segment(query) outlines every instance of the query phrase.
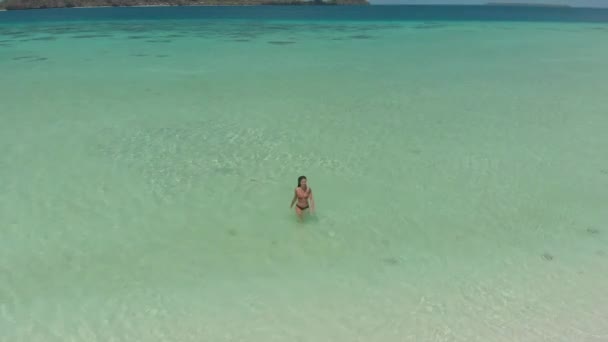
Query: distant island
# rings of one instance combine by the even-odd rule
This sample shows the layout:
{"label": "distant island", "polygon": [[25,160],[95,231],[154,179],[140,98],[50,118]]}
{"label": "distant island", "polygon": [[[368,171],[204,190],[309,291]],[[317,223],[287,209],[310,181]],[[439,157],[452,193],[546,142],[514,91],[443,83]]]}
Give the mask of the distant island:
{"label": "distant island", "polygon": [[322,5],[369,5],[368,0],[8,0],[0,1],[0,9],[15,10],[58,8],[93,7],[118,7],[141,6],[212,6],[267,5],[305,5],[309,6]]}
{"label": "distant island", "polygon": [[529,3],[523,2],[519,3],[495,2],[489,2],[484,5],[493,6],[500,6],[531,7],[559,7],[561,8],[565,7],[567,8],[572,6],[562,4],[558,4],[538,3]]}

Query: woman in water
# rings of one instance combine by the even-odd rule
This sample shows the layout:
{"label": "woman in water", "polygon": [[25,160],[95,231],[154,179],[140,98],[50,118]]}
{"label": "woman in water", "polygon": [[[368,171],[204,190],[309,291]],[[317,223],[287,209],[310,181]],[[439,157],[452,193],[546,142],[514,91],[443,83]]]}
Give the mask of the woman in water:
{"label": "woman in water", "polygon": [[[314,213],[315,206],[312,192],[311,188],[307,186],[307,180],[305,176],[300,176],[298,179],[298,185],[295,189],[293,198],[291,203],[290,208],[297,202],[296,207],[296,213],[301,221],[303,220],[303,214],[306,209],[310,208],[311,213]],[[309,199],[310,201],[310,207],[309,205]]]}

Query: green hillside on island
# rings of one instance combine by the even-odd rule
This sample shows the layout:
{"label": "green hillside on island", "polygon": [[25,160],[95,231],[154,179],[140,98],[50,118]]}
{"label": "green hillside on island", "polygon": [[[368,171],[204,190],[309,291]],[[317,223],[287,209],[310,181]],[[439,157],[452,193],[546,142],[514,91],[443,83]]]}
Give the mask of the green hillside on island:
{"label": "green hillside on island", "polygon": [[368,0],[7,0],[5,1],[0,1],[0,9],[14,10],[33,9],[56,8],[87,7],[111,7],[134,6],[211,6],[225,5],[227,6],[248,5],[369,5]]}

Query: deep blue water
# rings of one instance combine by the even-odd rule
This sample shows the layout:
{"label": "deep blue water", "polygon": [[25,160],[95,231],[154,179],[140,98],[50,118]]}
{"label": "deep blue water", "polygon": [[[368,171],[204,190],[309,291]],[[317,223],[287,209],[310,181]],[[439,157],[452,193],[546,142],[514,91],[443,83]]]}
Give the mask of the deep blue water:
{"label": "deep blue water", "polygon": [[400,21],[417,20],[482,21],[548,21],[571,22],[608,22],[608,9],[540,7],[465,6],[433,6],[378,5],[374,6],[211,6],[189,7],[149,7],[54,9],[0,12],[0,23],[10,23],[28,21],[128,20],[157,19],[246,19],[265,20],[269,19],[288,20],[386,20]]}

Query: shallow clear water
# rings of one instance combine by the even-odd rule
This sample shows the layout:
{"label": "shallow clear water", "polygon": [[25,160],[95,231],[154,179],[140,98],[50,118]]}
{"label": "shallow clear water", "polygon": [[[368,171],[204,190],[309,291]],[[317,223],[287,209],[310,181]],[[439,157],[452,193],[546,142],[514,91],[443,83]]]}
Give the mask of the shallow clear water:
{"label": "shallow clear water", "polygon": [[[0,337],[9,341],[515,341],[601,341],[608,338],[608,226],[608,157],[608,104],[605,100],[608,25],[600,23],[441,21],[175,18],[66,20],[9,20],[0,25],[0,232]],[[300,225],[289,205],[298,175],[307,175],[319,210]]]}

